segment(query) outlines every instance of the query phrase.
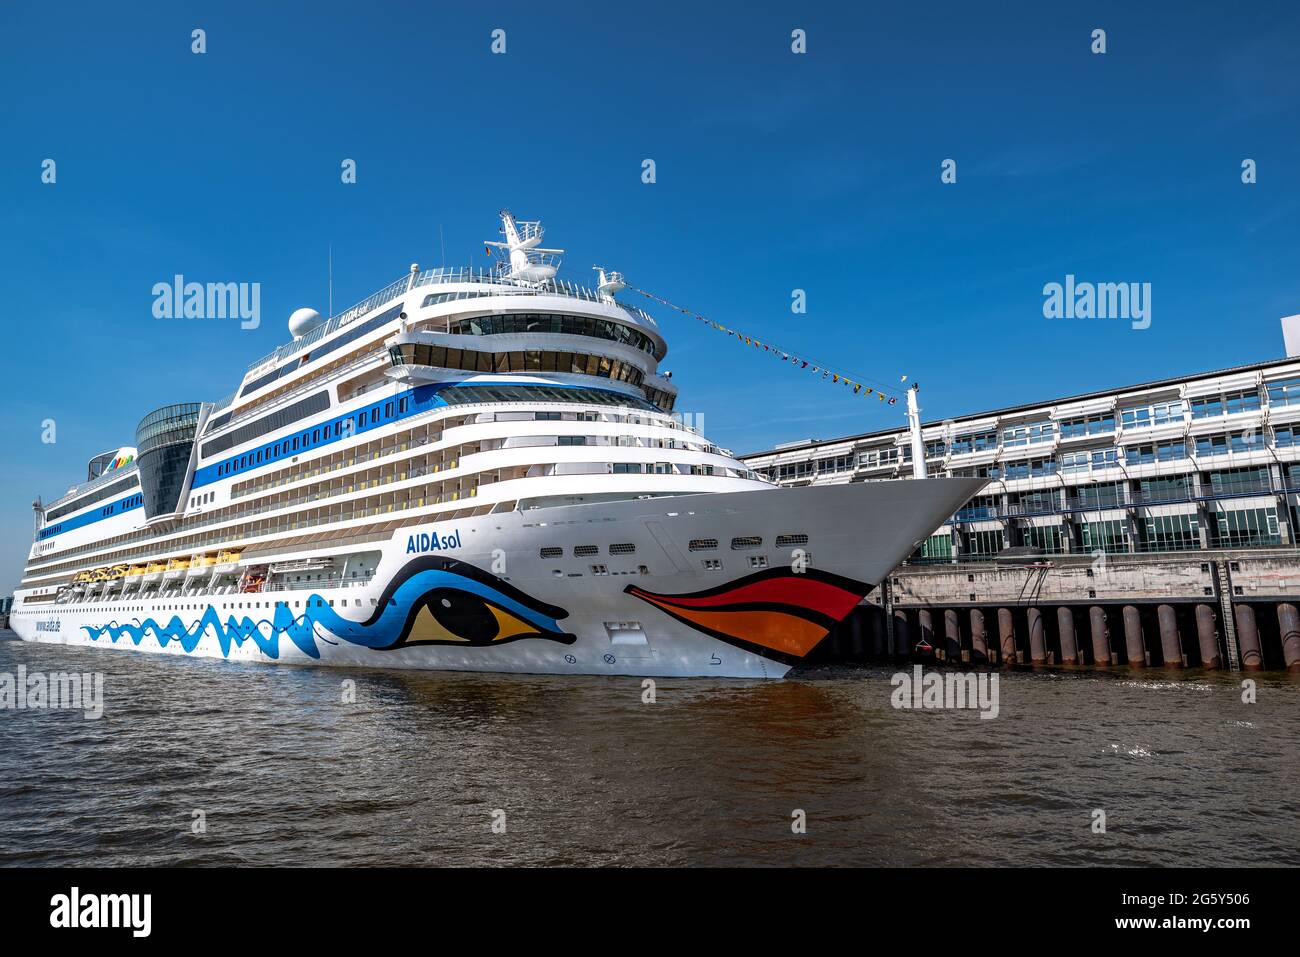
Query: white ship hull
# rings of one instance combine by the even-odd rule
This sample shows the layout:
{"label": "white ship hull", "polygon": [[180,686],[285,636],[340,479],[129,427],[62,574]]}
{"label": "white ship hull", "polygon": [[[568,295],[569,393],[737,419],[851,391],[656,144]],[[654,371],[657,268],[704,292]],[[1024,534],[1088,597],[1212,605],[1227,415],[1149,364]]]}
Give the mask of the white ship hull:
{"label": "white ship hull", "polygon": [[[931,479],[694,495],[515,511],[403,527],[371,546],[382,555],[372,577],[363,583],[237,593],[43,603],[17,598],[11,626],[23,640],[247,662],[519,673],[772,678],[784,676],[896,565],[983,485],[982,479]],[[299,553],[279,553],[276,560],[329,556],[327,541]]]}

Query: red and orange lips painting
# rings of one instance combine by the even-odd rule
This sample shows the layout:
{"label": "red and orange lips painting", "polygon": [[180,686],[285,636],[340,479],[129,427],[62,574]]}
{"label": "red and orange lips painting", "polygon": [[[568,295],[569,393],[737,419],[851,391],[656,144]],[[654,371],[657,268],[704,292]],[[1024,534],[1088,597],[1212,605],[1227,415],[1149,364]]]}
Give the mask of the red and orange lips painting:
{"label": "red and orange lips painting", "polygon": [[775,659],[791,663],[803,658],[825,637],[833,626],[844,619],[874,586],[812,568],[798,573],[784,567],[760,572],[714,588],[681,595],[657,594],[631,584],[624,591],[658,608],[670,616],[712,637]]}

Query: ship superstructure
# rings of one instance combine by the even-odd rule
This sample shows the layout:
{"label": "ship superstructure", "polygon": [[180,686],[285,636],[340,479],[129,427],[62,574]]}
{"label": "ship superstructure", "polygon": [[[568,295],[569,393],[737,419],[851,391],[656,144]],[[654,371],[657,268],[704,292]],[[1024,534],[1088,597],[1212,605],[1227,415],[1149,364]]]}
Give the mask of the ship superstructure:
{"label": "ship superstructure", "polygon": [[560,250],[541,248],[542,226],[502,213],[501,261],[491,269],[418,269],[332,318],[301,308],[289,320],[293,340],[249,366],[234,394],[218,402],[171,403],[144,416],[130,445],[93,457],[85,481],[36,511],[36,535],[11,622],[23,638],[254,660],[447,669],[610,674],[778,676],[807,654],[896,563],[983,484],[953,479],[865,484],[844,488],[780,490],[672,414],[678,390],[661,367],[668,345],[651,315],[616,299],[624,279],[602,268],[595,290],[557,279]]}

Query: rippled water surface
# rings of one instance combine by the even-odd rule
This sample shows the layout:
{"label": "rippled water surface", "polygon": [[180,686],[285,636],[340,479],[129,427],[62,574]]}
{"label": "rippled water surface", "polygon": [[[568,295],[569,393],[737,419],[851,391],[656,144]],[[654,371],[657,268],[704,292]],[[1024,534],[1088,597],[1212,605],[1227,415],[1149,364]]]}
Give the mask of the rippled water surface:
{"label": "rippled water surface", "polygon": [[[0,864],[127,865],[469,865],[703,865],[1300,864],[1300,684],[1284,676],[1259,678],[1258,704],[1246,705],[1232,676],[1143,674],[1002,674],[999,718],[981,721],[974,712],[899,711],[890,706],[890,670],[828,669],[778,683],[659,680],[656,704],[644,704],[639,680],[527,677],[271,667],[2,641],[0,672],[103,671],[107,704],[102,720],[85,720],[79,712],[0,711]],[[793,810],[807,812],[807,834],[791,833]],[[343,680],[355,679],[357,703],[341,704]],[[1106,834],[1092,833],[1093,808],[1106,811]],[[506,834],[491,831],[493,810],[505,810]],[[191,834],[195,810],[206,816],[206,835]]]}

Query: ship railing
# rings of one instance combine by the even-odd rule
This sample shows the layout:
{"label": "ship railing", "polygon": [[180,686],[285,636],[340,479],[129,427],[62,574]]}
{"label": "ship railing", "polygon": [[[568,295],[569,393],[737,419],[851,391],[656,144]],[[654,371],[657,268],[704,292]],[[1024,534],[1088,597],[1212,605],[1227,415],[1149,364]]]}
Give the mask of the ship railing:
{"label": "ship railing", "polygon": [[[326,499],[419,477],[454,468],[456,459],[443,462],[396,471],[361,481],[348,482],[345,487],[336,489],[323,489],[302,494],[295,498],[279,503],[271,503],[228,517],[233,519]],[[285,480],[285,485],[317,477],[353,465],[374,462],[374,457],[348,462],[340,462],[336,467],[291,477]],[[249,491],[245,495],[272,490],[275,486]],[[204,524],[210,524],[221,519],[215,516]]]}
{"label": "ship railing", "polygon": [[401,296],[410,286],[411,280],[409,274],[399,279],[328,320],[298,339],[285,344],[249,365],[250,370],[270,362],[276,362],[304,349],[360,317]]}
{"label": "ship railing", "polygon": [[115,479],[123,478],[137,471],[137,464],[133,461],[130,465],[102,474],[91,480],[76,486],[59,498],[43,505],[43,512],[47,512],[66,503],[87,492],[106,484]]}
{"label": "ship railing", "polygon": [[215,415],[232,405],[238,393],[232,393],[213,403],[210,413],[210,417]]}
{"label": "ship railing", "polygon": [[[477,485],[462,492],[454,492],[444,495],[409,497],[404,500],[366,508],[283,522],[255,530],[252,534],[270,534],[384,514],[476,497]],[[271,512],[322,501],[341,495],[358,493],[454,468],[454,464],[450,462],[441,467],[430,466],[407,472],[403,478],[401,473],[381,477],[363,485],[359,483],[351,490],[341,489],[331,494],[318,494],[302,497],[293,502],[275,503],[235,515],[210,517],[206,520],[187,527],[187,531],[200,529],[214,525],[241,522]],[[478,479],[480,485],[491,484],[491,480],[485,477]]]}
{"label": "ship railing", "polygon": [[333,589],[364,586],[370,583],[375,577],[373,573],[369,575],[345,579],[341,577],[332,576],[328,578],[310,581],[294,582],[271,582],[264,588],[264,592],[295,591],[318,589]]}
{"label": "ship railing", "polygon": [[[380,347],[346,364],[300,382],[289,391],[272,399],[257,402],[222,424],[219,431],[226,431],[253,417],[259,416],[282,405],[288,404],[300,398],[303,391],[309,388],[315,389],[324,384],[349,374],[356,369],[379,358],[387,355],[386,349]],[[353,398],[385,384],[380,382],[358,391],[346,398]],[[203,439],[211,438],[211,434],[204,433]]]}
{"label": "ship railing", "polygon": [[409,289],[432,285],[459,283],[488,284],[506,286],[525,294],[555,294],[608,305],[612,304],[652,326],[657,326],[656,321],[645,311],[605,297],[595,290],[561,279],[551,279],[536,284],[502,276],[495,268],[485,269],[474,267],[442,267],[417,273],[413,283],[408,274],[328,320],[301,338],[285,344],[249,365],[248,370],[283,359],[300,351],[359,318],[401,296]]}

